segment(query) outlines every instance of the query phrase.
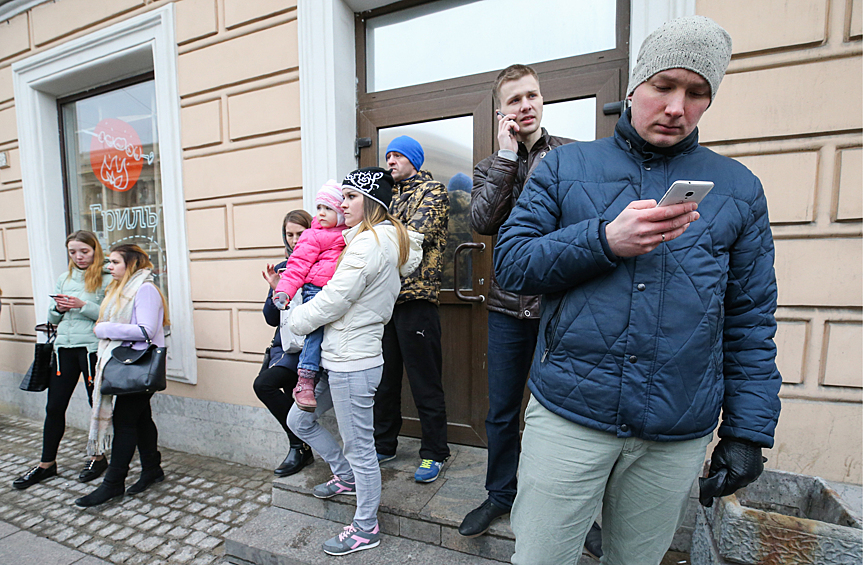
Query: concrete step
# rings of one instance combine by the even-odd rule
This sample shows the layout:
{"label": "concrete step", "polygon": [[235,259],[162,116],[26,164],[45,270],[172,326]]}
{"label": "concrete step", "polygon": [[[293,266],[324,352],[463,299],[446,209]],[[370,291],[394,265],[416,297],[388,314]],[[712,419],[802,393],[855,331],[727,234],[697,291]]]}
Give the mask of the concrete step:
{"label": "concrete step", "polygon": [[[408,438],[401,438],[396,460],[381,464],[382,496],[378,516],[382,531],[390,535],[417,541],[476,556],[508,563],[514,551],[514,538],[507,515],[495,521],[486,535],[471,539],[458,534],[457,529],[465,515],[484,501],[487,495],[484,487],[487,450],[477,448],[451,445],[452,454],[437,481],[427,484],[416,483],[413,476],[419,461],[418,451],[419,441]],[[325,500],[317,499],[311,494],[313,486],[328,481],[332,476],[328,466],[317,457],[315,463],[294,476],[273,480],[272,506],[344,524],[350,523],[355,511],[356,497],[338,496]]]}
{"label": "concrete step", "polygon": [[[346,523],[335,522],[280,508],[271,507],[263,511],[241,528],[226,535],[224,561],[234,565],[317,565],[330,559],[321,549],[323,542],[340,532]],[[500,562],[462,553],[439,546],[390,535],[383,535],[379,547],[337,558],[339,565],[404,565],[408,563],[438,563],[452,565],[499,565]]]}

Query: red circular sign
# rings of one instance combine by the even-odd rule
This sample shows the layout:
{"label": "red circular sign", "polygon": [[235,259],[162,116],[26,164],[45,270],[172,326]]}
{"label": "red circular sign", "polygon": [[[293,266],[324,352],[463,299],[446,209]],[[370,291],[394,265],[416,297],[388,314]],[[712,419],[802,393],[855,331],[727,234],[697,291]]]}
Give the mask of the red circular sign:
{"label": "red circular sign", "polygon": [[134,186],[140,175],[144,159],[141,141],[137,133],[131,125],[119,119],[108,118],[100,121],[94,129],[90,150],[90,160],[93,172],[103,185],[114,191],[125,192]]}

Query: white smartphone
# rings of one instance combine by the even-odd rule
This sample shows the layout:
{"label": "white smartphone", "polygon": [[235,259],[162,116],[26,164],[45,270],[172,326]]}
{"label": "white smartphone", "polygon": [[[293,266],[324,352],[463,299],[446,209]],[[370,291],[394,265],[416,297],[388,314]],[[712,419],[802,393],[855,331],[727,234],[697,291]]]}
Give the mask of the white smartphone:
{"label": "white smartphone", "polygon": [[696,181],[680,180],[674,182],[656,206],[669,206],[682,203],[693,202],[697,204],[708,194],[715,184],[709,181]]}

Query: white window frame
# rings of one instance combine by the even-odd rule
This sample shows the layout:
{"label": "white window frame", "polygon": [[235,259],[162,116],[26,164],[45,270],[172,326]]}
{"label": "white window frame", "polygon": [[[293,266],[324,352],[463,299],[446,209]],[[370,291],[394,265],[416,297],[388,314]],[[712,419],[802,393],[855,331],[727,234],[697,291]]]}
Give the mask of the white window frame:
{"label": "white window frame", "polygon": [[66,268],[68,260],[63,245],[66,236],[62,170],[57,99],[150,71],[154,71],[163,201],[163,217],[169,267],[169,306],[172,323],[169,341],[168,378],[190,384],[197,384],[197,362],[194,335],[182,175],[182,157],[174,5],[168,5],[121,22],[24,59],[12,65],[26,220],[31,260],[30,265],[37,321],[45,321],[56,276]]}
{"label": "white window frame", "polygon": [[[335,174],[344,176],[358,165],[353,149],[357,131],[356,118],[357,92],[343,86],[356,83],[355,27],[354,14],[393,3],[395,0],[298,0],[298,13],[302,167],[304,205],[307,210],[313,210],[317,188]],[[630,70],[634,66],[639,48],[646,36],[665,22],[680,16],[695,14],[695,0],[632,0],[630,15]],[[321,48],[322,44],[333,48]]]}

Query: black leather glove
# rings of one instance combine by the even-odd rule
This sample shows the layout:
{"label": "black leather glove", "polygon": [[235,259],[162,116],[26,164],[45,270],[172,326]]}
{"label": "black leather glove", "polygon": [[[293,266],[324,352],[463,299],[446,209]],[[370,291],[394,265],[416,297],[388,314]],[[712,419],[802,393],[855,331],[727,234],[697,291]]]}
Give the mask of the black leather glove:
{"label": "black leather glove", "polygon": [[748,485],[757,479],[763,471],[763,463],[768,460],[762,457],[761,446],[748,441],[728,438],[724,438],[719,441],[712,454],[707,478],[699,478],[699,502],[706,507],[712,507],[714,497],[727,496]]}

